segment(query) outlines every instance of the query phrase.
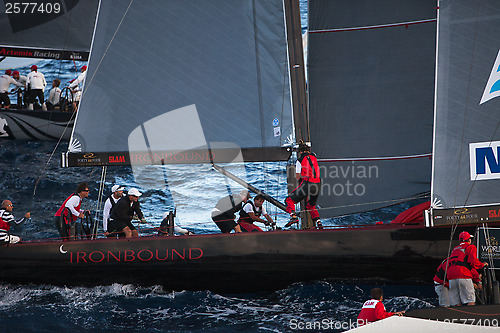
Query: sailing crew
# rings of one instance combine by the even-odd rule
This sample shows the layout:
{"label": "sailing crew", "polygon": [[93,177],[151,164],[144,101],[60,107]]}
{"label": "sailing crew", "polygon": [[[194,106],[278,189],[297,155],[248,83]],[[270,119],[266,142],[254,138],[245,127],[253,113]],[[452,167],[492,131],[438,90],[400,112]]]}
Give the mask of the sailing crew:
{"label": "sailing crew", "polygon": [[[264,196],[259,194],[255,197],[254,202],[248,200],[243,206],[239,213],[240,217],[238,221],[241,228],[242,232],[262,232],[263,230],[257,226],[252,223],[257,222],[263,223],[266,225],[271,225],[274,223],[272,218],[268,215],[263,204],[265,200]],[[263,216],[267,219],[265,220],[259,217]]]}
{"label": "sailing crew", "polygon": [[11,84],[20,87],[22,87],[22,85],[9,75],[11,75],[11,70],[6,70],[4,75],[0,76],[0,107],[7,109],[9,109],[11,104],[10,99],[8,95],[8,90]]}
{"label": "sailing crew", "polygon": [[110,213],[110,217],[108,221],[108,233],[120,236],[124,234],[127,238],[138,237],[138,232],[131,222],[135,212],[142,223],[146,223],[146,221],[141,210],[138,200],[142,193],[135,188],[131,188],[126,195],[119,200],[112,209]]}
{"label": "sailing crew", "polygon": [[73,95],[73,110],[76,110],[77,108],[82,95],[83,86],[87,73],[87,66],[85,65],[80,68],[81,72],[77,78],[73,80],[69,86],[69,89],[72,91]]}
{"label": "sailing crew", "polygon": [[365,302],[357,319],[358,326],[360,326],[396,315],[401,317],[406,311],[394,312],[387,312],[382,302],[383,300],[383,290],[379,288],[373,288],[370,293],[371,295],[371,299]]}
{"label": "sailing crew", "polygon": [[10,235],[9,232],[12,222],[18,225],[30,220],[30,212],[26,213],[24,217],[18,220],[12,215],[13,205],[10,200],[4,200],[2,203],[2,207],[0,210],[0,241],[7,243],[13,244],[17,243],[21,241],[20,237],[14,235]]}
{"label": "sailing crew", "polygon": [[47,108],[48,110],[52,110],[57,106],[59,106],[61,93],[61,89],[59,88],[60,84],[60,80],[58,79],[54,79],[52,83],[52,88],[49,93],[49,97],[46,102]]}
{"label": "sailing crew", "polygon": [[213,209],[211,215],[212,219],[219,228],[222,233],[230,233],[233,229],[237,234],[242,232],[239,224],[235,222],[235,213],[240,211],[244,205],[251,197],[248,190],[242,190],[237,196],[231,195],[221,198]]}
{"label": "sailing crew", "polygon": [[107,235],[109,234],[108,229],[108,221],[110,213],[112,209],[116,204],[123,196],[123,192],[125,188],[119,185],[114,185],[111,190],[111,194],[109,195],[105,201],[104,205],[103,214],[103,226],[104,234]]}
{"label": "sailing crew", "polygon": [[[25,87],[27,81],[27,77],[23,75],[20,75],[19,71],[15,70],[17,71],[13,71],[12,75],[14,79],[22,85],[19,89],[17,89],[17,106],[18,108],[22,108],[24,104],[25,102],[26,104],[26,98],[27,98],[25,90],[21,89],[20,88]],[[15,90],[14,89],[10,92],[14,92]]]}
{"label": "sailing crew", "polygon": [[37,71],[37,66],[32,64],[30,74],[28,74],[27,79],[26,86],[31,89],[28,98],[28,110],[33,110],[33,105],[38,97],[39,101],[42,106],[42,110],[46,111],[47,110],[45,102],[44,94],[44,90],[47,83],[46,83],[44,75],[40,72]]}
{"label": "sailing crew", "polygon": [[476,246],[472,244],[472,235],[465,231],[459,234],[460,245],[459,245],[453,249],[449,258],[449,266],[447,274],[449,281],[449,290],[450,306],[459,306],[462,304],[475,305],[476,298],[473,279],[474,277],[473,269],[481,269],[489,264],[479,261],[477,257],[477,250]]}
{"label": "sailing crew", "polygon": [[437,293],[440,306],[446,307],[450,307],[449,294],[449,282],[447,274],[448,270],[448,258],[445,258],[439,266],[434,277],[435,292]]}
{"label": "sailing crew", "polygon": [[302,141],[299,145],[299,157],[296,163],[296,178],[300,182],[298,187],[291,192],[289,196],[285,200],[286,208],[286,212],[290,214],[290,220],[284,227],[289,227],[294,223],[298,222],[298,218],[295,212],[295,204],[306,198],[306,208],[310,213],[311,218],[318,228],[322,228],[322,226],[316,204],[320,191],[320,171],[316,156],[315,154],[311,152],[310,147]]}
{"label": "sailing crew", "polygon": [[55,220],[56,226],[63,240],[71,240],[75,240],[76,236],[76,219],[85,217],[85,211],[81,210],[81,201],[89,196],[89,189],[87,183],[83,182],[77,185],[77,187],[74,193],[67,198],[60,207],[55,214]]}

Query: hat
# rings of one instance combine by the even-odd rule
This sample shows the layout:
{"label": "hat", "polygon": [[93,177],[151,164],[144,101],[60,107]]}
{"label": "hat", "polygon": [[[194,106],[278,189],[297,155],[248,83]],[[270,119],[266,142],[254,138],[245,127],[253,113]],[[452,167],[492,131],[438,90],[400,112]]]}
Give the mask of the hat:
{"label": "hat", "polygon": [[469,232],[464,231],[459,234],[459,240],[461,241],[465,241],[469,239],[473,236],[468,233]]}
{"label": "hat", "polygon": [[87,66],[85,65],[81,67],[81,70],[87,70]]}
{"label": "hat", "polygon": [[251,196],[249,192],[247,191],[249,190],[243,190],[238,194],[241,196],[246,196],[247,198],[251,198]]}
{"label": "hat", "polygon": [[125,188],[120,186],[121,185],[114,185],[111,190],[112,190],[113,193],[119,191],[124,191]]}
{"label": "hat", "polygon": [[5,74],[10,76],[12,74],[11,70],[7,70],[6,69]]}
{"label": "hat", "polygon": [[36,65],[32,65],[31,68],[31,70],[35,70],[36,71],[37,70],[37,66]]}
{"label": "hat", "polygon": [[131,188],[128,192],[127,194],[130,195],[138,197],[142,195],[142,193],[141,193],[135,188]]}
{"label": "hat", "polygon": [[16,75],[17,74],[18,76],[19,72],[20,71],[15,70],[17,71],[13,71],[12,74],[12,75]]}

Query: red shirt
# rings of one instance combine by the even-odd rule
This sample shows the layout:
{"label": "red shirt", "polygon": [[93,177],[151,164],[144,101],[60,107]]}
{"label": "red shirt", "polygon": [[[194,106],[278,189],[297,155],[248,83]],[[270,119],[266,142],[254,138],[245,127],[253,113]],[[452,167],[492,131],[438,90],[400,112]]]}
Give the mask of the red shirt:
{"label": "red shirt", "polygon": [[451,253],[449,260],[448,276],[447,274],[448,280],[457,279],[472,279],[473,275],[471,271],[473,269],[480,269],[484,267],[484,264],[478,260],[477,255],[477,249],[475,245],[469,244],[466,242],[462,242],[459,246],[455,247]]}
{"label": "red shirt", "polygon": [[387,312],[382,302],[372,299],[365,302],[357,319],[359,325],[363,325],[369,323],[389,317],[395,314],[392,312]]}

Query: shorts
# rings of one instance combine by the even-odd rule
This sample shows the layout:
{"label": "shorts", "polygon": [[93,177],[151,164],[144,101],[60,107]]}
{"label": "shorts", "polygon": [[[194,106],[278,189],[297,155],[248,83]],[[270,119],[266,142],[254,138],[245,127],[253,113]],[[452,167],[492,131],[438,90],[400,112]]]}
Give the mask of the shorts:
{"label": "shorts", "polygon": [[11,102],[10,101],[10,97],[9,99],[8,93],[0,93],[0,105],[3,104],[6,106],[10,106]]}
{"label": "shorts", "polygon": [[449,289],[441,284],[435,284],[435,290],[438,296],[439,301],[439,305],[444,307],[448,307],[450,306],[449,293]]}
{"label": "shorts", "polygon": [[239,222],[241,229],[241,231],[244,232],[263,232],[263,230],[259,227],[251,223],[245,222],[246,221],[241,221]]}
{"label": "shorts", "polygon": [[136,230],[136,229],[130,221],[117,220],[109,219],[108,222],[108,230],[106,230],[110,233],[118,233],[122,232],[127,225],[131,230]]}
{"label": "shorts", "polygon": [[472,279],[454,279],[449,281],[449,297],[450,305],[452,306],[474,302],[476,301],[475,295],[475,291]]}
{"label": "shorts", "polygon": [[218,226],[222,233],[230,233],[237,225],[237,224],[234,220],[234,215],[229,215],[219,214],[221,215],[213,216],[212,219],[216,224]]}

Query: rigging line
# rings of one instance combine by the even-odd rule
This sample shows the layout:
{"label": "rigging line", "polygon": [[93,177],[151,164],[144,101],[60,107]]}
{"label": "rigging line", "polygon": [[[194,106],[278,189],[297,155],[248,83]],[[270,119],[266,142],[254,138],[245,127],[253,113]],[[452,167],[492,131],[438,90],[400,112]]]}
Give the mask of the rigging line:
{"label": "rigging line", "polygon": [[[468,104],[470,96],[471,78],[472,69],[474,61],[475,55],[475,47],[477,39],[477,33],[478,29],[477,29],[479,18],[479,10],[481,6],[480,3],[477,7],[475,24],[472,51],[472,55],[470,63],[468,81],[466,96],[464,115],[462,128],[462,132],[460,142],[464,143],[463,142],[465,135],[467,114],[468,108]],[[461,166],[461,163],[458,163],[458,169],[456,177],[455,195],[453,207],[456,207],[457,200],[458,194],[458,189]],[[462,161],[463,149],[463,144],[461,144],[460,147],[458,161]],[[467,199],[470,197],[468,195]]]}
{"label": "rigging line", "polygon": [[[89,83],[85,85],[85,87],[82,93],[81,100],[84,96],[89,87],[92,82],[95,75],[96,75],[101,64],[109,49],[109,48],[113,41],[117,33],[120,28],[122,23],[128,12],[134,0],[130,0],[130,2],[117,27],[110,41],[107,46],[105,51],[98,63],[91,78],[90,79]],[[97,17],[96,19],[96,26],[97,24]]]}
{"label": "rigging line", "polygon": [[[33,200],[36,194],[36,191],[38,184],[43,177],[45,173],[45,171],[52,158],[60,144],[69,125],[69,122],[65,127],[53,150],[48,159],[43,169],[34,186],[33,193]],[[75,113],[76,111],[72,112]]]}
{"label": "rigging line", "polygon": [[[69,13],[67,23],[64,40],[63,47],[63,53],[66,48],[68,37],[69,28],[73,11],[70,10]],[[58,79],[60,76],[60,75],[62,67],[62,61],[63,63],[62,57],[61,60],[59,62],[59,69],[57,77]],[[62,4],[65,8],[64,9],[67,14],[68,14],[68,12],[65,6],[65,2],[63,1],[62,0]]]}
{"label": "rigging line", "polygon": [[403,22],[388,24],[376,25],[368,26],[364,26],[348,28],[327,29],[317,30],[309,30],[308,33],[317,33],[340,32],[351,31],[368,30],[386,28],[402,26],[409,27],[407,26],[413,25],[427,23],[437,22],[437,19],[426,19],[422,20]]}

